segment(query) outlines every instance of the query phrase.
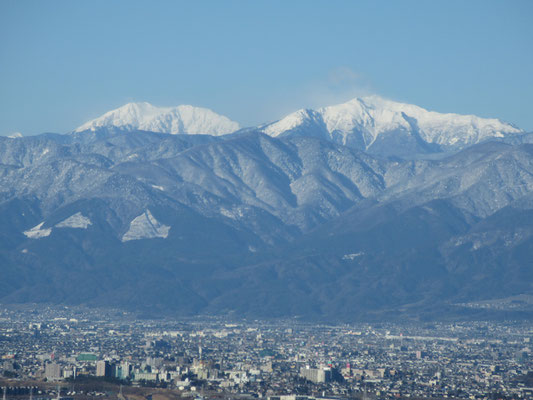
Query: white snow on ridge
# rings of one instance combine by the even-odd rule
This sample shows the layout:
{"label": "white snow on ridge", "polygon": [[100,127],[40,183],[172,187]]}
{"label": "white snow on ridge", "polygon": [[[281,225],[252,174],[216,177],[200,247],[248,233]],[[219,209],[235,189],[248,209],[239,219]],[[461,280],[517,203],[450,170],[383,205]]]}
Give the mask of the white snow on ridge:
{"label": "white snow on ridge", "polygon": [[171,226],[164,225],[155,219],[149,210],[146,211],[131,221],[129,229],[123,236],[121,240],[124,242],[132,240],[159,238],[167,238]]}
{"label": "white snow on ridge", "polygon": [[342,104],[325,107],[316,110],[299,110],[276,122],[261,127],[264,133],[275,137],[303,125],[325,126],[331,139],[342,144],[350,143],[350,137],[357,135],[362,135],[366,149],[382,134],[401,130],[409,132],[416,131],[424,141],[441,145],[470,145],[491,137],[502,137],[508,134],[524,133],[520,129],[494,118],[483,118],[472,115],[446,114],[432,111],[413,105],[391,101],[374,95],[355,99]]}
{"label": "white snow on ridge", "polygon": [[49,236],[51,234],[52,228],[49,228],[41,229],[44,223],[44,221],[29,230],[23,232],[23,234],[29,238],[34,239],[38,239],[40,238]]}
{"label": "white snow on ridge", "polygon": [[206,108],[195,107],[188,105],[182,105],[175,107],[157,107],[145,102],[140,103],[130,103],[104,114],[100,117],[86,123],[77,128],[73,132],[79,132],[87,130],[94,130],[101,127],[116,127],[131,130],[142,130],[175,134],[202,134],[221,135],[231,133],[239,129],[239,124]]}
{"label": "white snow on ridge", "polygon": [[[392,101],[375,95],[352,99],[346,103],[320,108],[316,110],[305,109],[297,111],[273,123],[261,125],[258,128],[268,135],[276,137],[298,129],[300,134],[324,137],[340,144],[353,145],[366,151],[381,135],[402,132],[418,136],[427,143],[458,147],[474,144],[489,138],[496,138],[511,134],[524,133],[520,129],[494,118],[483,118],[472,115],[433,112],[414,105]],[[144,102],[126,104],[78,127],[74,132],[78,132],[105,127],[115,127],[128,130],[142,130],[175,134],[201,134],[222,135],[234,132],[240,128],[239,124],[208,109],[186,105],[174,107],[159,107]]]}
{"label": "white snow on ridge", "polygon": [[319,111],[312,110],[308,109],[301,109],[272,124],[264,125],[263,132],[271,136],[278,136],[283,133],[292,129],[296,128],[300,126],[308,121],[312,121],[314,122],[319,121],[322,117]]}
{"label": "white snow on ridge", "polygon": [[83,216],[80,211],[55,225],[54,227],[59,228],[76,228],[87,229],[88,226],[93,224],[88,217]]}

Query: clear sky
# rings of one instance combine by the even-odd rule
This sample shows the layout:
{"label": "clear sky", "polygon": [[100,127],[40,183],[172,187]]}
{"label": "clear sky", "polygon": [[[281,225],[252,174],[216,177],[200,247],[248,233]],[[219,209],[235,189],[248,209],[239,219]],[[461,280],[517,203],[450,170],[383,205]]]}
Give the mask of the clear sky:
{"label": "clear sky", "polygon": [[373,93],[440,112],[453,112],[500,118],[529,131],[533,130],[533,1],[450,1],[344,1],[340,0],[224,1],[136,1],[130,0],[48,1],[0,0],[0,136],[19,131],[26,135],[44,132],[67,132],[104,112],[132,101],[145,101],[162,106],[185,104],[208,107],[247,126],[277,119],[299,108],[335,104],[360,95]]}

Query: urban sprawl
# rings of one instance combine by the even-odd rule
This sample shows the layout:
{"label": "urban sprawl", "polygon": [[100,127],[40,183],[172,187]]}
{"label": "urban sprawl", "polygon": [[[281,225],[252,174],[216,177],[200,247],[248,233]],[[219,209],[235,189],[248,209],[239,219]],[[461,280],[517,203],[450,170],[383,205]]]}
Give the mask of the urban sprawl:
{"label": "urban sprawl", "polygon": [[[171,398],[232,399],[267,398],[273,400],[344,399],[353,398],[391,399],[396,398],[519,399],[533,398],[533,364],[531,354],[533,326],[530,322],[459,322],[455,323],[421,322],[400,324],[370,323],[335,325],[305,323],[296,319],[276,321],[206,319],[144,319],[122,311],[65,307],[0,308],[0,370],[3,399],[35,399],[108,397],[123,400],[152,399],[152,394],[171,393]],[[150,388],[139,392],[136,396],[133,388]]]}

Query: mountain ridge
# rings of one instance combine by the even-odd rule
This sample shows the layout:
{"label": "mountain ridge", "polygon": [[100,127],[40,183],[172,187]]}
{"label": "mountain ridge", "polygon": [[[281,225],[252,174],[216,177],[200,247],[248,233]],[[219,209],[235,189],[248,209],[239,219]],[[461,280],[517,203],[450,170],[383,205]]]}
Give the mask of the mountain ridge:
{"label": "mountain ridge", "polygon": [[222,115],[217,114],[210,109],[185,105],[173,107],[156,107],[146,102],[129,103],[121,107],[107,112],[101,116],[78,127],[72,132],[80,132],[105,127],[115,127],[130,130],[140,130],[178,134],[205,134],[220,135],[234,132],[240,128],[239,124]]}
{"label": "mountain ridge", "polygon": [[[442,314],[460,316],[466,311],[456,304],[533,293],[533,270],[529,267],[533,248],[533,142],[531,134],[489,137],[463,148],[432,148],[419,133],[417,150],[429,145],[427,157],[386,156],[343,144],[311,131],[271,136],[254,127],[223,135],[172,134],[106,126],[64,135],[46,134],[16,138],[0,137],[0,302],[52,302],[58,304],[114,305],[133,310],[187,315],[220,313],[253,317],[295,317],[319,319],[386,319],[391,317],[440,318]],[[302,119],[327,125],[315,110],[302,112]],[[416,123],[398,114],[410,127]]]}
{"label": "mountain ridge", "polygon": [[385,147],[390,147],[407,142],[412,142],[411,148],[407,148],[405,154],[414,150],[422,153],[435,151],[461,148],[490,139],[519,134],[524,134],[523,130],[494,118],[483,118],[472,115],[463,115],[451,113],[445,114],[426,110],[419,106],[391,101],[374,95],[350,100],[345,103],[320,108],[316,110],[304,109],[292,113],[278,121],[260,126],[260,130],[271,136],[303,135],[310,134],[328,139],[340,144],[366,151],[390,155],[396,153]]}
{"label": "mountain ridge", "polygon": [[376,95],[351,99],[345,103],[314,109],[301,109],[286,116],[277,121],[241,129],[239,124],[208,109],[184,105],[173,107],[156,107],[146,102],[126,104],[78,127],[72,132],[77,133],[89,130],[94,131],[99,128],[113,128],[129,131],[140,130],[176,134],[206,134],[218,136],[243,131],[257,130],[273,137],[284,136],[307,136],[320,138],[370,153],[391,156],[411,157],[417,154],[427,154],[454,151],[491,139],[508,139],[526,133],[513,125],[494,118],[483,118],[472,115],[465,115],[430,111],[418,106],[389,100]]}

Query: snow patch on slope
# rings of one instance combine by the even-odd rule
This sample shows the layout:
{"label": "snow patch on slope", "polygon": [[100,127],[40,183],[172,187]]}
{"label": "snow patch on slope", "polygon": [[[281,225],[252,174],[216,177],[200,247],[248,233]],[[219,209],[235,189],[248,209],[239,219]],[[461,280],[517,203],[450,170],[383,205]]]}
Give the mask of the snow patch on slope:
{"label": "snow patch on slope", "polygon": [[93,224],[88,217],[83,216],[80,211],[55,225],[55,227],[60,228],[76,228],[87,229],[88,226]]}
{"label": "snow patch on slope", "polygon": [[93,224],[88,217],[83,216],[81,212],[79,212],[58,223],[52,227],[43,229],[42,227],[45,222],[44,221],[29,230],[22,232],[27,237],[33,239],[37,239],[49,236],[52,232],[53,228],[76,228],[87,229],[88,226]]}
{"label": "snow patch on slope", "polygon": [[34,239],[38,239],[44,237],[46,237],[50,235],[52,231],[52,228],[48,228],[42,229],[42,227],[44,223],[44,221],[29,230],[23,232],[23,234],[29,238]]}
{"label": "snow patch on slope", "polygon": [[148,209],[144,213],[133,219],[130,223],[129,229],[122,238],[122,242],[133,240],[157,238],[167,238],[170,228],[170,227],[162,224],[154,218]]}
{"label": "snow patch on slope", "polygon": [[206,108],[195,107],[188,105],[182,105],[175,107],[157,107],[145,102],[140,103],[130,103],[104,114],[100,117],[85,123],[73,131],[78,132],[89,130],[95,130],[102,127],[116,127],[131,130],[142,130],[175,134],[202,134],[221,135],[231,133],[239,129],[239,124]]}
{"label": "snow patch on slope", "polygon": [[348,260],[352,261],[356,259],[356,258],[364,255],[364,252],[359,252],[355,253],[347,254],[343,255],[342,259],[344,260]]}

